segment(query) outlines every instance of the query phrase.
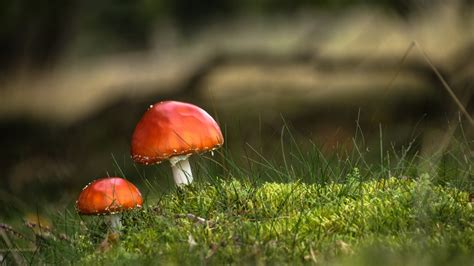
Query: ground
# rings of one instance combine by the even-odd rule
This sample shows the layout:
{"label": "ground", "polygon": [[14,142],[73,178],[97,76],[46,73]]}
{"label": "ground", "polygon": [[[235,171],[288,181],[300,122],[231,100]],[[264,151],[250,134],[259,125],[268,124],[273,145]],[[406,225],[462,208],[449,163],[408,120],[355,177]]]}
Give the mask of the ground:
{"label": "ground", "polygon": [[240,181],[215,179],[209,182],[198,182],[193,185],[163,196],[157,200],[148,200],[142,209],[123,214],[124,229],[119,233],[112,233],[104,223],[102,217],[84,217],[80,219],[74,214],[63,219],[70,227],[68,236],[49,234],[37,239],[42,241],[36,254],[31,258],[35,262],[59,264],[68,261],[83,264],[97,263],[129,265],[133,262],[169,264],[276,263],[304,263],[353,265],[357,262],[362,265],[384,263],[395,265],[410,263],[433,264],[472,263],[474,242],[474,212],[467,193],[458,189],[434,185],[426,173],[416,179],[394,177],[363,181],[358,169],[354,168],[344,183],[309,184],[296,181],[289,183],[263,182],[258,184],[249,179]]}

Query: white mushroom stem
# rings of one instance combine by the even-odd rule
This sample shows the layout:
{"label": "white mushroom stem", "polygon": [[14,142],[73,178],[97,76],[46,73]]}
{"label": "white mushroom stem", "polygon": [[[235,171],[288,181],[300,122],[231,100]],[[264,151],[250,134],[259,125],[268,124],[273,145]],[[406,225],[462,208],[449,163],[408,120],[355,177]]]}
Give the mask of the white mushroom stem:
{"label": "white mushroom stem", "polygon": [[193,179],[191,168],[188,158],[189,158],[189,155],[179,155],[181,156],[177,156],[171,157],[169,161],[170,161],[172,169],[174,180],[177,186],[182,186],[187,185],[192,183]]}
{"label": "white mushroom stem", "polygon": [[107,223],[113,231],[117,231],[121,230],[122,226],[121,220],[121,216],[120,213],[115,213],[117,214],[111,214],[106,216],[106,218],[105,218]]}

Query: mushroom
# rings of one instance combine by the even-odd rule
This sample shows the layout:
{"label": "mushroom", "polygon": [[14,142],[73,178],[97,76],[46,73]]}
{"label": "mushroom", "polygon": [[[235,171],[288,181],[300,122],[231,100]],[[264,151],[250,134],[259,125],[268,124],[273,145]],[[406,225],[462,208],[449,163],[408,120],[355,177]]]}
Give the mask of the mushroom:
{"label": "mushroom", "polygon": [[76,209],[79,214],[84,215],[105,215],[106,221],[110,226],[113,231],[118,230],[122,227],[120,219],[120,212],[142,207],[143,200],[140,192],[137,187],[130,182],[120,177],[111,177],[109,178],[103,178],[93,181],[83,188],[76,202]]}
{"label": "mushroom", "polygon": [[210,150],[212,151],[222,146],[224,140],[220,129],[217,123],[206,111],[192,104],[174,101],[163,101],[150,106],[136,126],[132,137],[131,148],[131,156],[134,161],[145,165],[159,163],[165,160],[169,160],[171,165],[174,179],[176,185],[181,186],[189,184],[194,180],[188,158],[191,154],[203,152]]}

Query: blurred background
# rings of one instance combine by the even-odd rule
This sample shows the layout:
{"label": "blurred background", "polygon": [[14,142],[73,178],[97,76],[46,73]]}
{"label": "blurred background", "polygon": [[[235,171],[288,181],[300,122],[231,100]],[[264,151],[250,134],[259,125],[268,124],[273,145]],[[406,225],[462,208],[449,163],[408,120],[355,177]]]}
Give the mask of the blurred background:
{"label": "blurred background", "polygon": [[352,150],[355,131],[360,129],[368,146],[373,142],[379,144],[382,134],[384,145],[397,148],[415,142],[415,154],[433,154],[461,126],[466,140],[473,140],[473,130],[420,51],[412,42],[416,40],[472,115],[474,108],[474,5],[472,1],[400,0],[265,0],[249,1],[214,0],[198,1],[172,0],[117,0],[113,1],[43,0],[0,1],[0,212],[0,216],[15,207],[18,211],[41,209],[38,202],[46,201],[58,207],[71,205],[82,187],[95,178],[124,173],[130,180],[139,182],[138,174],[172,182],[168,164],[148,168],[134,165],[129,156],[130,139],[135,125],[149,105],[162,100],[181,100],[199,105],[217,119],[226,137],[226,150],[243,155],[248,144],[265,154],[274,152],[275,143],[280,143],[282,127],[287,125],[295,137],[312,141],[328,154],[339,148]]}

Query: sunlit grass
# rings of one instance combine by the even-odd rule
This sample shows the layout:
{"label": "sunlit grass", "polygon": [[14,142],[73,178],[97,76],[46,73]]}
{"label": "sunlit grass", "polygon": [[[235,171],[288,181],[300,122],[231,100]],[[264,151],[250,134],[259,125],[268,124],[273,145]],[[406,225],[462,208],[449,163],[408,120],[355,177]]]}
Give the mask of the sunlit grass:
{"label": "sunlit grass", "polygon": [[[244,263],[304,263],[353,265],[358,264],[444,264],[448,263],[471,264],[474,260],[474,216],[473,203],[469,202],[469,194],[473,188],[473,166],[468,140],[452,140],[450,148],[428,158],[418,155],[415,141],[399,148],[384,144],[382,136],[375,148],[366,146],[362,134],[357,131],[351,149],[343,149],[328,155],[311,141],[298,141],[285,126],[279,143],[269,155],[263,155],[260,148],[245,144],[244,156],[235,157],[227,146],[214,156],[206,154],[194,159],[196,182],[181,189],[163,189],[158,186],[156,180],[164,177],[144,176],[137,167],[137,175],[143,180],[141,188],[146,198],[143,209],[122,214],[124,227],[120,236],[108,234],[108,228],[101,217],[80,217],[72,209],[52,214],[55,218],[51,229],[30,225],[31,229],[18,227],[3,230],[11,243],[0,242],[3,259],[10,262],[63,264],[68,263],[88,264],[93,263],[129,264],[135,261],[142,263],[201,264]],[[116,159],[117,172],[122,172]]]}

